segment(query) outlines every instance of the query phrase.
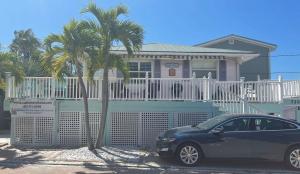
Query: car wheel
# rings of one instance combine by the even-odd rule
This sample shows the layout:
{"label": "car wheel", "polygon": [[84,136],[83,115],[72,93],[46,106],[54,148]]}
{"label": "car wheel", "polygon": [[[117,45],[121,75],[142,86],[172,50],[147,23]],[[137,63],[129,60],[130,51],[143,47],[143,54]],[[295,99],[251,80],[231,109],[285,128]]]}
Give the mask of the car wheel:
{"label": "car wheel", "polygon": [[196,166],[199,162],[202,157],[202,154],[199,148],[199,147],[192,143],[186,143],[179,147],[178,151],[177,152],[177,158],[183,165],[188,166]]}
{"label": "car wheel", "polygon": [[293,169],[300,170],[300,146],[295,146],[291,148],[287,151],[285,159],[285,161],[288,166]]}

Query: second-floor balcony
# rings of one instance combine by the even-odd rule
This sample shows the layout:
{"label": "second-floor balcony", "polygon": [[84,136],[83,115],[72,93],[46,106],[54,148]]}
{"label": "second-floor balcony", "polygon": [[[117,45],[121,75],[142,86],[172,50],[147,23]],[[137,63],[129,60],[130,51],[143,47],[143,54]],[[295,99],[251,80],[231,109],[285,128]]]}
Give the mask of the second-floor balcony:
{"label": "second-floor balcony", "polygon": [[[246,81],[219,81],[209,78],[203,78],[131,78],[125,81],[124,79],[119,78],[109,79],[109,96],[110,100],[143,100],[147,101],[156,100],[160,100],[195,101],[209,101],[222,102],[226,101],[233,102],[237,102],[242,100],[246,100],[249,102],[259,102],[263,103],[274,102],[280,102],[285,98],[300,97],[300,80],[280,80]],[[9,77],[7,82],[8,86],[6,93],[7,98],[22,98],[45,99],[68,99],[72,100],[83,98],[77,77],[67,77],[62,80],[57,80],[52,77],[25,77],[23,81],[19,84],[15,84],[14,77]],[[92,81],[88,81],[86,77],[84,79],[89,99],[97,99],[101,100],[102,92],[102,78],[96,78]]]}

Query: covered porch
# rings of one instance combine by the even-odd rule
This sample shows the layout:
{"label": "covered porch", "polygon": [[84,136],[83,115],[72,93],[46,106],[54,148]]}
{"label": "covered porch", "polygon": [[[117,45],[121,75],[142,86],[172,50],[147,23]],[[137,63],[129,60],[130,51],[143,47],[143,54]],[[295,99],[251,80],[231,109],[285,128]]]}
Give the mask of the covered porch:
{"label": "covered porch", "polygon": [[[125,47],[113,47],[110,53],[119,55],[128,63],[130,78],[146,78],[146,72],[148,72],[148,77],[157,78],[192,78],[194,73],[195,78],[202,78],[210,72],[213,79],[221,81],[236,81],[240,79],[240,65],[259,56],[256,52],[245,51],[222,49],[208,48],[188,46],[165,44],[147,44],[143,45],[141,49],[132,56],[128,56]],[[123,78],[122,73],[115,69],[112,69],[109,74],[111,78]],[[99,71],[95,76],[101,76],[103,72]]]}

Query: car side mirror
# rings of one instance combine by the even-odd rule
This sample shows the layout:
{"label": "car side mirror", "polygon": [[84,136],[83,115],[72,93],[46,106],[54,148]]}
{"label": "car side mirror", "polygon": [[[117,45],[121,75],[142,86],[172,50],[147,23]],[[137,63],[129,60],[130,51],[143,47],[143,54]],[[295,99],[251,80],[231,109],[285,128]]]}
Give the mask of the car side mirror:
{"label": "car side mirror", "polygon": [[218,126],[220,127],[217,127],[211,130],[212,135],[213,134],[217,134],[215,135],[222,133],[223,133],[224,129],[224,127],[222,126]]}

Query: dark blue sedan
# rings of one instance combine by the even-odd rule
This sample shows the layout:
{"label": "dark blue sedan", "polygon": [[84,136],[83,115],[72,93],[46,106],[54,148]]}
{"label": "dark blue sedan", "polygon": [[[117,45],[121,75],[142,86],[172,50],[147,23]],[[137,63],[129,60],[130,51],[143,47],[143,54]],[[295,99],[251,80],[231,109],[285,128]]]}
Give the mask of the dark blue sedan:
{"label": "dark blue sedan", "polygon": [[224,115],[220,116],[217,116],[197,125],[180,127],[171,129],[161,134],[157,139],[157,151],[161,157],[175,157],[186,166],[195,166],[204,158],[243,158],[264,159],[278,161],[284,161],[291,167],[295,169],[300,169],[300,124],[296,122],[278,117],[265,115]]}

